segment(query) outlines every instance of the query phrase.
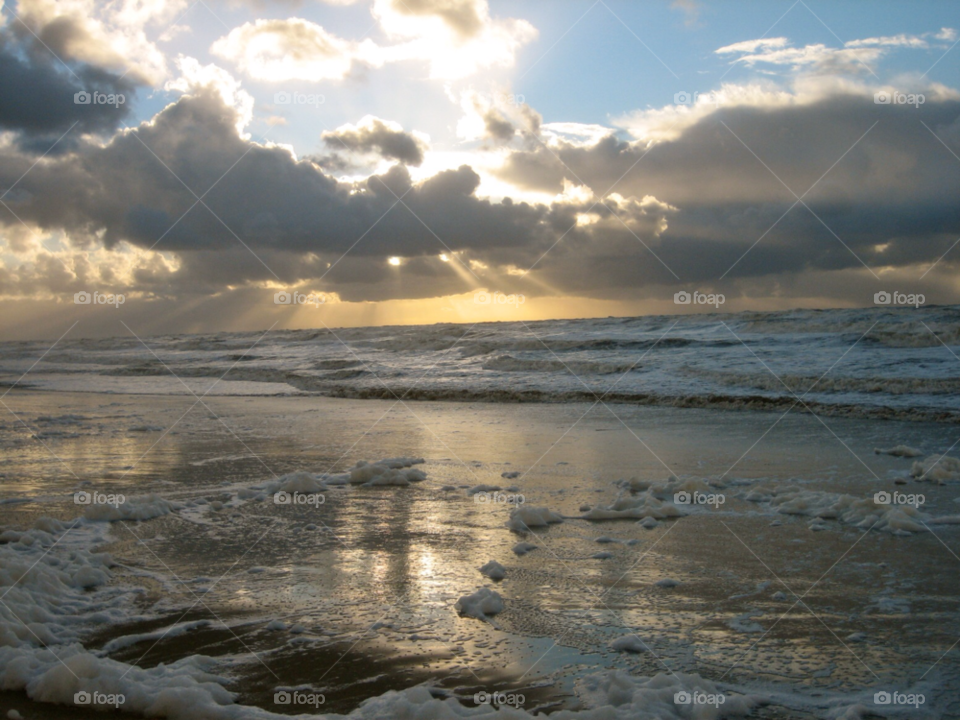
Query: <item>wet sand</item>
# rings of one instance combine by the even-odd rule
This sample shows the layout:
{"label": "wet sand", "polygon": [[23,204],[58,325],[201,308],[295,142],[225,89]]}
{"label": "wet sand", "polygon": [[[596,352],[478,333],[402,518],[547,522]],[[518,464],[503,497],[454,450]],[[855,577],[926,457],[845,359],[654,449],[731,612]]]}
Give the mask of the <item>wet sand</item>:
{"label": "wet sand", "polygon": [[[71,495],[79,489],[207,502],[150,521],[113,523],[108,550],[120,564],[113,582],[144,587],[136,607],[147,619],[91,628],[83,644],[93,651],[115,641],[108,657],[148,667],[198,653],[222,659],[239,702],[288,713],[272,701],[277,687],[309,687],[324,694],[323,712],[349,712],[366,698],[425,682],[470,704],[479,690],[523,693],[525,710],[582,707],[577,682],[586,673],[614,667],[645,675],[678,670],[736,686],[810,698],[874,688],[907,689],[924,679],[928,705],[956,714],[960,700],[960,675],[952,646],[960,632],[957,608],[960,525],[937,525],[932,532],[900,537],[825,520],[823,531],[811,531],[812,518],[780,514],[741,497],[753,487],[791,486],[867,497],[880,490],[925,493],[924,512],[939,516],[957,514],[956,487],[903,481],[911,461],[873,453],[873,448],[905,443],[931,454],[950,448],[956,431],[947,425],[869,421],[777,414],[581,404],[515,405],[340,400],[310,397],[177,397],[12,391],[5,399],[11,410],[0,430],[5,461],[0,498],[35,501],[0,505],[2,528],[26,528],[42,515],[70,519],[79,514]],[[268,502],[235,503],[236,490],[296,471],[341,472],[360,460],[423,456],[427,480],[405,488],[330,488],[319,506],[285,507]],[[716,480],[726,502],[646,529],[633,520],[594,522],[574,518],[583,506],[613,501],[620,477],[661,481],[669,475]],[[545,506],[568,517],[564,522],[521,535],[506,528],[510,505],[475,502],[466,489],[483,484],[517,488],[529,506]],[[501,593],[507,607],[489,623],[456,615],[455,601],[485,585]],[[0,710],[16,707],[27,717],[90,717],[81,709],[40,707],[16,692],[2,694]],[[609,641],[634,632],[648,649],[635,655],[610,651]],[[755,710],[756,717],[805,717],[799,703],[788,709],[776,704]],[[507,579],[494,584],[476,570],[491,559],[507,567]],[[157,637],[170,624],[202,621],[181,635]],[[268,629],[271,619],[303,627],[302,633]],[[510,549],[522,539],[539,548],[519,558]],[[680,581],[675,587],[658,587],[663,578]]]}

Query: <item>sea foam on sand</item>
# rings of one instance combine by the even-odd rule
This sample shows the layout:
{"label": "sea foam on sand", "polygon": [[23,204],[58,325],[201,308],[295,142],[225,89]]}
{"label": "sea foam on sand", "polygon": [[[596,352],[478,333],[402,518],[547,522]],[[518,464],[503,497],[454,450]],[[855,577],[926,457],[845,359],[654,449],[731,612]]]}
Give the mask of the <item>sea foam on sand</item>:
{"label": "sea foam on sand", "polygon": [[[111,522],[144,520],[187,511],[186,506],[146,495],[103,510],[89,510],[70,523],[43,517],[28,530],[4,530],[0,539],[0,690],[23,691],[34,701],[71,705],[77,692],[123,695],[125,713],[182,720],[279,720],[290,716],[238,704],[225,675],[231,662],[197,655],[145,669],[105,657],[105,652],[145,638],[141,636],[120,637],[93,653],[82,646],[84,634],[93,628],[159,618],[136,609],[143,589],[117,583],[112,556],[92,550],[111,540]],[[578,679],[576,692],[586,709],[554,713],[565,720],[709,720],[744,715],[766,698],[756,695],[734,693],[695,674],[669,672],[648,676],[609,671]],[[915,532],[923,516],[915,508],[881,506],[852,496],[796,490],[757,494],[781,512],[811,516],[892,531]],[[453,698],[438,699],[425,684],[368,699],[346,717],[362,720],[405,718],[412,720],[454,720],[462,718],[508,718],[522,720],[535,717],[522,708],[465,705]],[[317,492],[329,485],[404,485],[426,476],[410,467],[418,460],[400,458],[374,463],[360,463],[344,475],[294,473],[259,486],[239,497],[259,498],[276,491]],[[659,486],[625,483],[624,494],[605,511],[652,519],[651,509],[666,518],[683,513],[657,496],[684,484],[674,478]],[[456,610],[484,621],[505,609],[501,596],[486,587],[459,599]],[[511,517],[518,527],[543,526],[563,519],[559,514],[547,509],[521,507]],[[831,717],[857,717],[864,705],[831,695]],[[719,705],[689,705],[681,698],[699,693],[724,698]],[[633,651],[640,645],[623,638],[614,642],[611,649]],[[197,623],[178,623],[169,628],[174,635],[191,631]],[[492,561],[482,568],[493,578],[503,567]],[[320,719],[344,716],[308,715]]]}
{"label": "sea foam on sand", "polygon": [[936,522],[934,518],[910,505],[895,505],[878,503],[874,496],[859,498],[850,495],[792,488],[769,490],[757,487],[743,496],[746,501],[761,503],[767,502],[781,514],[804,516],[818,519],[835,520],[844,525],[850,525],[864,529],[901,535],[928,531],[924,523]]}
{"label": "sea foam on sand", "polygon": [[563,516],[545,507],[531,507],[524,505],[511,511],[509,519],[507,523],[507,527],[516,532],[522,532],[534,528],[546,527],[550,524],[559,523],[563,521]]}
{"label": "sea foam on sand", "polygon": [[960,459],[945,455],[932,455],[921,461],[914,462],[911,471],[911,476],[920,480],[943,483],[960,480]]}
{"label": "sea foam on sand", "polygon": [[454,606],[459,614],[482,620],[488,620],[490,616],[503,612],[504,606],[502,598],[498,593],[487,588],[481,588],[473,594],[461,597]]}

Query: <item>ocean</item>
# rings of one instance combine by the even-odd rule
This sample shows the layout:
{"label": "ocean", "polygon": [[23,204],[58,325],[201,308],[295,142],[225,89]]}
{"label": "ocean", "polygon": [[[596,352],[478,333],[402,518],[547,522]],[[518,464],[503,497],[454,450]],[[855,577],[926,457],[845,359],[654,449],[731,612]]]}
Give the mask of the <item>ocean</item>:
{"label": "ocean", "polygon": [[0,379],[10,383],[29,368],[31,372],[18,385],[57,390],[157,393],[187,393],[187,379],[191,388],[211,386],[192,381],[199,378],[215,381],[217,394],[315,394],[333,397],[500,402],[563,402],[580,401],[729,409],[785,409],[794,405],[828,415],[956,421],[960,411],[957,348],[960,343],[960,306],[894,309],[804,310],[777,312],[410,326],[350,328],[152,337],[143,340],[132,335],[100,340],[64,338],[49,352],[49,342],[0,343]]}

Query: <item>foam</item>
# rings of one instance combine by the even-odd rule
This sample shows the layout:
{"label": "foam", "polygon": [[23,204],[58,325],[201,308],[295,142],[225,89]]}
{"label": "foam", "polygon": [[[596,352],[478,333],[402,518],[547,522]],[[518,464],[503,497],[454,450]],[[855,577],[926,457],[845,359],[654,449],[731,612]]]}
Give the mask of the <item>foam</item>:
{"label": "foam", "polygon": [[[765,698],[757,695],[736,695],[723,693],[716,684],[695,674],[675,673],[650,676],[632,676],[620,671],[614,671],[586,677],[578,686],[579,693],[587,705],[595,709],[583,712],[582,718],[628,720],[671,720],[683,718],[695,718],[699,720],[718,720],[722,717],[746,715]],[[708,705],[682,705],[675,702],[676,695],[683,692],[691,694],[724,695],[724,702],[716,706]],[[570,714],[574,718],[580,714]]]}
{"label": "foam", "polygon": [[[106,541],[103,533],[109,526],[77,519],[70,525],[44,517],[31,529],[18,533],[19,540],[0,545],[0,587],[5,601],[0,606],[0,686],[5,690],[23,690],[34,701],[73,705],[75,693],[82,691],[125,695],[124,710],[145,715],[188,719],[239,717],[239,705],[232,714],[220,707],[233,701],[234,695],[223,688],[226,680],[207,673],[214,661],[195,656],[147,670],[90,654],[79,642],[87,627],[132,620],[133,597],[139,590],[108,585],[114,564],[109,555],[91,552],[88,548]],[[112,641],[119,647],[136,640],[128,637]]]}
{"label": "foam", "polygon": [[386,486],[399,486],[404,487],[426,479],[426,473],[411,466],[425,462],[423,458],[391,458],[375,461],[359,461],[348,472],[339,474],[313,473],[306,471],[297,471],[282,476],[271,481],[240,489],[237,496],[241,499],[264,497],[279,492],[316,494],[320,493],[332,487],[350,485],[367,487]]}
{"label": "foam", "polygon": [[960,479],[960,459],[945,455],[932,455],[921,461],[914,462],[910,475],[919,480],[943,483]]}
{"label": "foam", "polygon": [[880,532],[902,535],[928,531],[924,524],[933,520],[930,516],[909,505],[888,505],[877,503],[873,496],[866,498],[858,498],[850,495],[792,488],[767,491],[757,488],[743,498],[753,502],[769,502],[778,513],[815,518],[817,522],[810,529],[824,529],[819,520],[835,520],[842,524]]}
{"label": "foam", "polygon": [[154,494],[150,494],[145,496],[129,498],[123,502],[116,505],[102,504],[93,504],[88,506],[84,512],[84,516],[87,520],[104,522],[127,521],[144,521],[163,516],[184,507],[181,503],[166,500]]}
{"label": "foam", "polygon": [[479,569],[480,573],[494,580],[502,580],[506,575],[506,569],[499,563],[493,560],[491,560]]}
{"label": "foam", "polygon": [[324,476],[303,471],[298,471],[280,477],[276,480],[261,487],[270,494],[280,492],[319,493],[329,488]]}
{"label": "foam", "polygon": [[664,482],[656,484],[639,479],[623,480],[616,483],[622,490],[610,505],[597,504],[579,517],[586,520],[597,521],[625,519],[643,520],[648,519],[659,520],[679,517],[686,514],[666,499],[681,491],[692,492],[696,491],[705,492],[711,489],[707,483],[698,479],[681,480],[673,477]]}
{"label": "foam", "polygon": [[490,616],[498,614],[504,610],[503,598],[498,593],[487,588],[481,588],[473,594],[461,597],[454,606],[459,614],[485,621],[489,621]]}
{"label": "foam", "polygon": [[513,510],[507,523],[507,527],[516,532],[523,532],[533,528],[546,527],[550,524],[559,523],[563,521],[563,516],[545,507],[531,507],[524,505]]}
{"label": "foam", "polygon": [[422,463],[424,459],[400,458],[395,458],[371,463],[361,461],[349,472],[349,481],[351,485],[374,486],[408,486],[412,483],[425,480],[427,476],[423,471],[409,467],[416,463]]}
{"label": "foam", "polygon": [[149,717],[166,717],[178,720],[230,720],[243,717],[270,717],[257,709],[233,705],[236,695],[223,687],[229,680],[211,673],[217,663],[212,658],[193,656],[168,664],[162,664],[148,670],[91,654],[75,644],[58,648],[56,653],[45,649],[25,651],[7,647],[0,648],[0,673],[6,689],[23,689],[31,699],[41,702],[73,705],[75,693],[83,691],[124,696],[123,711]]}
{"label": "foam", "polygon": [[122,636],[109,641],[101,648],[101,652],[109,654],[144,641],[154,640],[158,641],[163,638],[169,638],[181,636],[192,630],[210,625],[212,621],[205,619],[179,623],[152,632],[127,635]]}

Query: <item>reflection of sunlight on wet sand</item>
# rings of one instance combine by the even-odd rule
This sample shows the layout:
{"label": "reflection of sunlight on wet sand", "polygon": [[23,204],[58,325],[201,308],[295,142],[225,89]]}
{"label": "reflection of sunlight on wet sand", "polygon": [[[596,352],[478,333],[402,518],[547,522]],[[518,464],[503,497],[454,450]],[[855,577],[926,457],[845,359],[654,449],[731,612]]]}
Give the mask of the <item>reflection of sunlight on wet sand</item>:
{"label": "reflection of sunlight on wet sand", "polygon": [[[538,683],[545,698],[570,700],[571,683],[584,673],[610,666],[637,674],[730,666],[744,655],[738,680],[779,674],[813,686],[843,676],[849,684],[869,684],[862,668],[802,607],[784,617],[757,649],[753,623],[768,628],[788,607],[771,597],[776,587],[756,588],[771,577],[720,523],[720,517],[764,557],[793,569],[789,582],[805,589],[851,544],[850,531],[835,527],[812,537],[804,521],[787,518],[777,528],[753,505],[738,509],[731,498],[728,516],[695,515],[664,521],[650,531],[628,520],[593,523],[572,519],[582,504],[611,503],[618,491],[612,480],[633,476],[663,480],[668,466],[680,475],[720,475],[773,420],[744,412],[734,424],[718,412],[616,407],[617,415],[657,453],[653,456],[607,409],[585,405],[475,405],[419,403],[413,413],[383,403],[312,398],[210,398],[210,409],[244,432],[246,449],[205,409],[182,416],[194,398],[12,393],[6,401],[31,421],[57,403],[66,411],[94,418],[78,438],[50,440],[58,455],[96,488],[152,492],[209,503],[132,528],[149,542],[149,551],[131,538],[109,550],[129,564],[165,574],[157,556],[186,582],[161,596],[170,608],[195,601],[188,591],[224,577],[204,599],[289,684],[312,683],[322,674],[337,712],[350,710],[366,697],[427,681],[466,693],[484,685],[527,693]],[[876,548],[892,538],[865,535],[850,557],[852,570],[841,578],[825,577],[810,600],[842,638],[862,626],[883,642],[857,645],[866,662],[903,674],[934,644],[917,643],[917,632],[935,633],[921,620],[888,648],[889,617],[858,610],[889,578],[876,565]],[[266,499],[212,510],[236,486],[248,487],[292,470],[341,471],[361,459],[424,455],[427,480],[407,487],[331,488],[320,507],[278,507]],[[814,461],[806,451],[819,429],[814,418],[787,417],[735,474],[745,484],[797,478],[849,493],[864,473],[842,445],[821,445]],[[14,495],[28,488],[51,495],[73,488],[59,463],[9,423],[2,434],[9,452],[5,490]],[[506,529],[509,506],[471,501],[464,489],[480,483],[519,487],[533,507],[545,506],[567,515],[566,521],[522,536]],[[883,560],[906,578],[920,572],[929,597],[954,597],[955,581],[926,568],[938,558],[932,537],[893,538],[895,549],[923,548],[918,559],[888,551]],[[218,626],[160,645],[147,660],[169,662],[199,649],[212,655],[248,652]],[[454,602],[486,585],[503,595],[506,608],[489,623],[456,614]],[[261,666],[238,671],[254,702],[269,697],[277,681]],[[832,420],[855,447],[876,445],[876,425]],[[635,655],[610,652],[610,641],[634,632],[654,651]],[[134,423],[174,428],[140,464],[136,462],[162,434],[127,432]],[[908,443],[930,428],[898,423],[883,430]],[[494,584],[477,570],[491,559],[507,567],[505,580]],[[879,474],[903,469],[897,458],[866,457]],[[522,538],[540,548],[519,558],[510,549]],[[376,422],[376,431],[353,448],[356,433]],[[123,659],[134,661],[149,648],[137,643]],[[670,589],[655,584],[669,576],[681,582]],[[25,506],[6,506],[5,513],[36,512]],[[609,559],[592,558],[599,548],[613,552]],[[504,480],[504,471],[527,473],[521,478]],[[271,620],[282,620],[286,629],[266,629]],[[555,446],[549,445],[576,422],[576,427]],[[594,541],[603,534],[616,540],[601,546]]]}

